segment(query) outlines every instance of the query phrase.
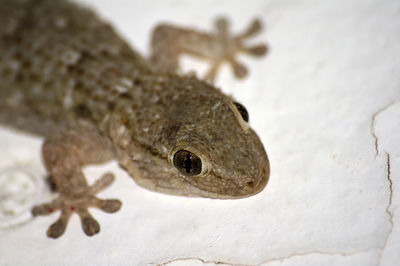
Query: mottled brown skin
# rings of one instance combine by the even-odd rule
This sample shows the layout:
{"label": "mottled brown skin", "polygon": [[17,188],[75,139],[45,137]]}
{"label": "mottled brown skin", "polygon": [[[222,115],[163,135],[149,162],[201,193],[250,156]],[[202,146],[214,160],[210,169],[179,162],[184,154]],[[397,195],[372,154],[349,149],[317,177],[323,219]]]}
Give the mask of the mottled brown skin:
{"label": "mottled brown skin", "polygon": [[[259,192],[266,186],[269,175],[269,162],[261,141],[243,118],[232,98],[225,95],[208,83],[199,80],[193,76],[180,76],[176,74],[178,56],[184,52],[211,59],[213,63],[207,79],[213,80],[220,64],[224,61],[231,63],[237,76],[242,77],[246,72],[245,68],[234,60],[236,53],[244,51],[254,55],[260,55],[266,53],[266,46],[260,45],[247,49],[241,41],[260,30],[260,24],[256,20],[244,34],[230,38],[225,20],[219,20],[216,34],[207,34],[166,25],[160,26],[154,31],[152,44],[153,54],[149,62],[130,48],[109,25],[101,20],[90,10],[66,1],[44,0],[30,1],[0,0],[0,123],[45,137],[42,151],[44,164],[60,196],[52,202],[34,207],[32,211],[33,215],[45,215],[61,209],[60,218],[46,231],[49,237],[57,238],[64,232],[70,216],[74,211],[80,215],[83,229],[89,237],[99,232],[99,224],[88,212],[88,207],[96,207],[108,212],[119,211],[122,202],[115,199],[103,200],[96,198],[95,194],[112,183],[113,174],[106,174],[89,187],[81,170],[85,165],[103,163],[115,158],[139,185],[154,191],[177,195],[224,199],[248,197]],[[201,172],[192,176],[174,166],[174,155],[181,150],[189,151],[201,160]],[[191,158],[183,164],[192,170]]]}

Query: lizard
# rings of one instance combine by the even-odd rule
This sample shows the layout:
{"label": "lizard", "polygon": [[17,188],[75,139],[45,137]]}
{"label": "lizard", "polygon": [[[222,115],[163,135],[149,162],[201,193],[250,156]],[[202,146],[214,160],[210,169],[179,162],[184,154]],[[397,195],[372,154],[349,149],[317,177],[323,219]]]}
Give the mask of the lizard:
{"label": "lizard", "polygon": [[[0,123],[45,138],[42,147],[42,157],[44,165],[58,196],[51,202],[34,206],[31,211],[33,216],[44,216],[59,210],[61,216],[47,229],[47,237],[58,238],[64,233],[70,217],[74,212],[79,215],[83,231],[90,237],[100,232],[100,226],[96,219],[89,213],[88,208],[98,208],[109,213],[118,212],[122,203],[117,199],[99,199],[96,194],[110,185],[114,179],[113,173],[106,173],[90,186],[81,170],[84,166],[115,160],[141,186],[152,191],[181,196],[223,199],[234,199],[252,196],[262,191],[268,182],[270,171],[268,156],[260,139],[248,124],[249,116],[244,106],[219,90],[212,83],[222,63],[227,62],[232,66],[235,76],[242,78],[248,73],[246,67],[234,58],[239,52],[261,57],[267,52],[267,46],[263,44],[247,47],[243,41],[262,30],[260,20],[254,20],[248,28],[236,36],[229,34],[227,19],[218,18],[215,33],[206,33],[169,24],[161,24],[153,31],[150,57],[146,58],[129,46],[109,24],[101,19],[92,9],[75,2],[64,0],[0,0],[0,114]],[[201,79],[192,74],[178,73],[180,54],[189,54],[211,60],[210,70],[205,79]]]}

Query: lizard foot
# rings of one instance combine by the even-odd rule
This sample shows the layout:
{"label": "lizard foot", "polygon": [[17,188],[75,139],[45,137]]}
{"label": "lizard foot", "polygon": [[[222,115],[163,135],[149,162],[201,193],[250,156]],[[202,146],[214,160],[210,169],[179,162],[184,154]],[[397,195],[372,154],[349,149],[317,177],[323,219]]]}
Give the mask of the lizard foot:
{"label": "lizard foot", "polygon": [[50,203],[35,206],[32,210],[33,216],[48,215],[60,209],[61,214],[58,220],[49,227],[47,231],[47,236],[53,238],[58,238],[64,233],[69,219],[74,211],[80,216],[83,231],[89,236],[92,236],[100,231],[100,225],[91,215],[88,211],[88,208],[93,207],[98,208],[108,213],[112,213],[118,211],[121,206],[121,201],[114,199],[109,199],[105,200],[97,198],[95,195],[102,190],[109,186],[113,182],[114,178],[113,174],[109,173],[106,173],[91,186],[87,188],[84,192],[71,195],[65,195],[61,194]]}
{"label": "lizard foot", "polygon": [[220,45],[219,44],[218,54],[211,57],[212,63],[211,67],[205,78],[207,80],[213,82],[220,67],[223,62],[228,62],[232,68],[235,76],[238,78],[245,78],[248,72],[247,68],[235,58],[238,53],[243,53],[259,57],[265,55],[268,50],[267,44],[260,44],[253,46],[247,46],[243,41],[257,34],[261,31],[262,27],[260,20],[257,19],[253,20],[249,27],[240,34],[234,36],[229,33],[229,24],[226,18],[218,18],[215,23],[216,31],[216,38]]}

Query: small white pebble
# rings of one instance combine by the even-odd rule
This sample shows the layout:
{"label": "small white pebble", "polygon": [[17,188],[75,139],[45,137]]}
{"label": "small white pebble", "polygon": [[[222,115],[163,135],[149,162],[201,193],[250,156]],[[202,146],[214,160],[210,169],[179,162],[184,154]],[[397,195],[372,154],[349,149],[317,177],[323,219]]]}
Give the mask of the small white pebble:
{"label": "small white pebble", "polygon": [[114,90],[120,93],[124,93],[128,91],[129,90],[125,87],[120,85],[114,85],[113,88]]}
{"label": "small white pebble", "polygon": [[117,134],[122,135],[126,132],[127,128],[123,125],[122,125],[118,128],[117,133]]}
{"label": "small white pebble", "polygon": [[128,88],[132,88],[132,80],[131,80],[127,78],[122,78],[121,81],[122,85]]}
{"label": "small white pebble", "polygon": [[55,22],[55,26],[60,29],[62,29],[66,27],[67,23],[65,18],[64,17],[61,17],[57,18]]}
{"label": "small white pebble", "polygon": [[221,102],[220,101],[218,102],[213,106],[211,108],[212,111],[214,111],[220,106]]}
{"label": "small white pebble", "polygon": [[64,63],[68,65],[72,65],[76,64],[76,63],[80,58],[80,53],[73,50],[67,50],[61,55],[61,59]]}

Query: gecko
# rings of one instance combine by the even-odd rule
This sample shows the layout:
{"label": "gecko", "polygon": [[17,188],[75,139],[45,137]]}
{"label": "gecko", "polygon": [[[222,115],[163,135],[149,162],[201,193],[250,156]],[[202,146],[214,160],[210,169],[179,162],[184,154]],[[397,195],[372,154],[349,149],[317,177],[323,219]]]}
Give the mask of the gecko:
{"label": "gecko", "polygon": [[[151,55],[147,58],[130,47],[109,24],[102,19],[90,8],[74,2],[65,0],[0,0],[0,123],[9,127],[43,137],[42,159],[50,180],[57,194],[56,198],[50,202],[34,206],[31,211],[34,217],[60,212],[59,218],[47,228],[47,237],[58,238],[65,232],[70,217],[74,213],[79,215],[84,233],[90,237],[100,232],[100,226],[96,219],[89,213],[88,208],[97,208],[109,213],[117,212],[121,207],[119,199],[99,199],[96,194],[110,185],[114,179],[113,173],[104,173],[93,185],[89,185],[82,171],[84,166],[99,164],[114,160],[129,174],[138,185],[152,191],[181,196],[221,199],[236,199],[252,196],[263,190],[268,181],[270,173],[269,159],[260,139],[248,124],[249,115],[245,107],[212,84],[222,63],[230,64],[236,77],[242,78],[247,75],[247,68],[234,58],[240,53],[261,56],[267,53],[266,43],[247,47],[245,40],[261,31],[261,22],[256,19],[241,34],[233,35],[228,30],[228,21],[223,18],[217,19],[215,32],[209,33],[168,24],[161,24],[154,29],[151,40]],[[179,56],[187,54],[210,60],[210,70],[203,80],[195,75],[179,73]]]}

